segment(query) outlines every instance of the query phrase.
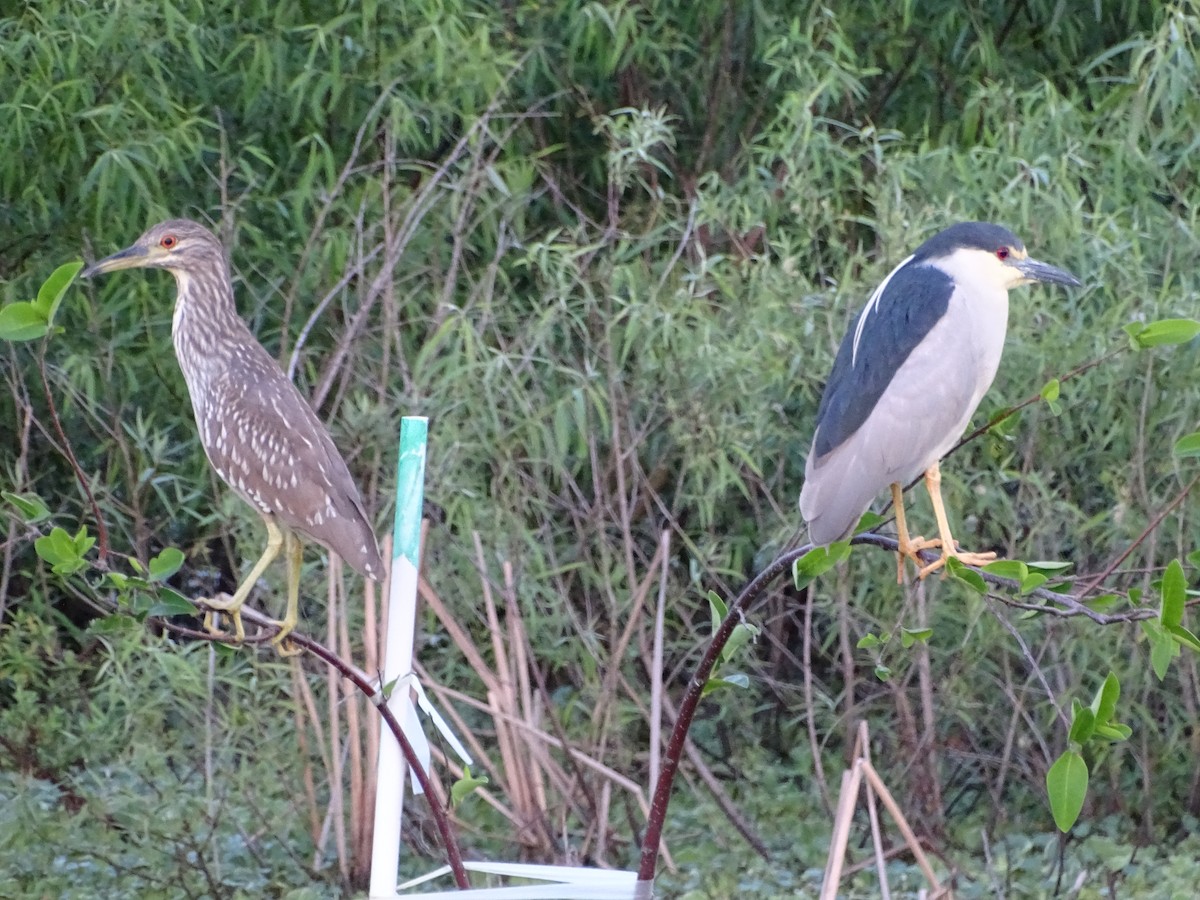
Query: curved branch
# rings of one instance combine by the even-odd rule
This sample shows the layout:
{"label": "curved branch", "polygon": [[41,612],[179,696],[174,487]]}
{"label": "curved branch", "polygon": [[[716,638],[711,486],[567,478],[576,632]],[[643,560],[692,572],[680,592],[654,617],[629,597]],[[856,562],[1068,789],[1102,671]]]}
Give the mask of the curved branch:
{"label": "curved branch", "polygon": [[[717,629],[686,687],[667,746],[651,803],[650,815],[642,845],[638,873],[638,883],[651,884],[655,876],[659,847],[674,780],[688,733],[704,688],[728,640],[736,626],[743,621],[745,611],[779,575],[785,572],[813,548],[813,544],[805,544],[782,554],[752,579],[729,605],[728,612]],[[1034,597],[1059,606],[1036,606],[1001,595],[988,594],[1001,602],[1025,609],[1032,609],[1063,617],[1083,615],[1102,625],[1129,622],[1156,616],[1152,609],[1134,609],[1118,615],[1102,614],[1088,608],[1079,597],[1039,587],[1027,592],[1023,597]],[[899,547],[896,538],[868,531],[853,537],[850,544],[873,546],[893,552]],[[987,583],[1009,591],[1020,591],[1020,583],[970,566]],[[937,558],[937,551],[921,551],[922,560],[932,561]]]}

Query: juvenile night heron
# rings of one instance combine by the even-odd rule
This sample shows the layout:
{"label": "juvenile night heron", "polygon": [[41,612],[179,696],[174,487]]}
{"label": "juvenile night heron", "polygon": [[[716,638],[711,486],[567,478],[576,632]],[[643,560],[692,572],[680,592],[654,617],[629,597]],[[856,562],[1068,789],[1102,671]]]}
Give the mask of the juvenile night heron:
{"label": "juvenile night heron", "polygon": [[[297,625],[299,578],[303,550],[298,535],[306,536],[341,556],[353,569],[378,582],[384,578],[384,566],[360,494],[330,436],[314,411],[237,314],[229,268],[222,245],[210,231],[191,220],[170,220],[149,228],[131,247],[88,266],[83,277],[132,268],[168,269],[178,283],[172,330],[175,352],[190,394],[202,446],[217,474],[263,517],[267,532],[267,547],[234,594],[206,600],[205,606],[223,611],[233,622],[235,640],[245,639],[240,610],[251,590],[282,548],[287,565],[287,607],[272,642],[283,652],[283,640]],[[205,625],[218,634],[209,615]]]}
{"label": "juvenile night heron", "polygon": [[[1029,257],[1022,242],[1010,231],[993,223],[959,223],[930,238],[885,277],[844,337],[818,408],[817,425],[799,503],[815,546],[847,538],[875,496],[889,485],[894,502],[898,540],[898,574],[902,580],[904,558],[913,559],[921,579],[955,557],[975,566],[994,558],[994,554],[961,553],[953,539],[940,493],[939,461],[957,442],[996,374],[1006,333],[1009,289],[1036,281],[1078,286],[1080,282],[1068,272]],[[901,490],[923,473],[933,507],[940,537],[928,541],[908,535]],[[941,558],[924,567],[917,551],[940,547]]]}

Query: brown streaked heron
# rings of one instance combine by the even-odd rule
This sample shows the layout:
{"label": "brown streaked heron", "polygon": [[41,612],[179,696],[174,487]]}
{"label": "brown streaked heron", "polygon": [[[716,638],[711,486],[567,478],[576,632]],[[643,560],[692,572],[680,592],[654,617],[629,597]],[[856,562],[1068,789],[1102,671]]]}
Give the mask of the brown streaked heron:
{"label": "brown streaked heron", "polygon": [[[263,517],[267,533],[266,549],[231,596],[223,594],[203,604],[230,617],[237,642],[245,637],[240,611],[253,587],[282,549],[287,567],[287,606],[272,643],[284,653],[284,639],[297,625],[299,580],[303,549],[298,535],[310,538],[335,553],[362,575],[381,583],[385,572],[378,545],[358,490],[329,433],[306,400],[237,314],[229,265],[222,245],[208,229],[193,221],[178,218],[152,226],[133,245],[86,268],[83,277],[132,268],[164,268],[174,276],[178,291],[173,314],[172,335],[177,359],[186,382],[204,451],[219,476]],[[210,613],[205,616],[206,628],[219,635]]]}
{"label": "brown streaked heron", "polygon": [[[895,509],[898,543],[898,577],[903,580],[904,559],[912,559],[922,579],[955,557],[970,565],[982,565],[996,555],[961,552],[953,538],[940,493],[940,459],[956,444],[996,374],[1006,334],[1009,289],[1036,281],[1076,286],[1081,283],[1070,273],[1030,257],[1020,239],[1007,229],[991,223],[969,222],[953,225],[929,239],[891,271],[874,292],[843,339],[818,408],[817,423],[799,503],[813,543],[819,546],[847,538],[876,495],[890,486]],[[903,487],[923,474],[933,507],[939,536],[929,540],[909,536],[903,505]],[[941,548],[940,559],[923,566],[919,550]]]}

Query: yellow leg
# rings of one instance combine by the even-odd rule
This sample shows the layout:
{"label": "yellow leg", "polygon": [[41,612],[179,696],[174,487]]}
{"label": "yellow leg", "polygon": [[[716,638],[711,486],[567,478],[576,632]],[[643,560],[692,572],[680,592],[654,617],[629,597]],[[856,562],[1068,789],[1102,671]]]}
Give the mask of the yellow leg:
{"label": "yellow leg", "polygon": [[235,632],[233,638],[239,642],[244,641],[245,633],[240,614],[240,610],[254,586],[278,554],[283,542],[283,534],[271,518],[264,517],[267,533],[267,545],[262,555],[231,597],[226,599],[210,598],[204,601],[204,605],[211,608],[205,615],[204,622],[205,629],[216,636],[223,633],[214,625],[215,614],[213,609],[229,616],[233,623]]}
{"label": "yellow leg", "polygon": [[920,570],[917,577],[923,578],[945,566],[947,560],[953,556],[965,564],[973,566],[981,566],[996,559],[995,552],[973,553],[960,551],[952,536],[940,491],[941,482],[939,465],[935,463],[925,474],[926,485],[933,506],[938,528],[942,553],[941,558]]}
{"label": "yellow leg", "polygon": [[298,595],[303,553],[303,548],[299,539],[289,531],[284,534],[284,550],[287,567],[287,605],[283,620],[278,622],[279,630],[270,642],[281,656],[290,656],[299,653],[300,649],[285,639],[294,630],[298,622]]}
{"label": "yellow leg", "polygon": [[892,483],[891,489],[896,520],[898,545],[897,550],[897,584],[904,584],[904,559],[912,559],[918,570],[922,568],[922,561],[917,553],[921,550],[941,547],[940,539],[927,540],[921,537],[911,538],[908,531],[903,501],[903,487],[898,483]]}

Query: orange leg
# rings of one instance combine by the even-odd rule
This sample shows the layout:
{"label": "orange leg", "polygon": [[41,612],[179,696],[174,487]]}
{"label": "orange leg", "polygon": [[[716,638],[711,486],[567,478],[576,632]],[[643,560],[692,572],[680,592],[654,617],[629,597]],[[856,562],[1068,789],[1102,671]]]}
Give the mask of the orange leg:
{"label": "orange leg", "polygon": [[935,463],[925,474],[926,486],[930,496],[937,522],[942,552],[941,558],[926,566],[918,571],[918,577],[922,579],[945,566],[947,560],[953,557],[970,566],[982,566],[996,559],[995,552],[975,553],[960,551],[951,533],[940,490],[941,481],[939,464]]}
{"label": "orange leg", "polygon": [[903,487],[898,483],[892,483],[891,488],[893,500],[893,508],[895,512],[898,544],[897,553],[897,584],[904,584],[904,559],[911,559],[919,571],[922,567],[923,563],[918,554],[920,550],[942,547],[939,539],[927,540],[921,537],[911,538],[908,531],[903,501]]}

